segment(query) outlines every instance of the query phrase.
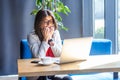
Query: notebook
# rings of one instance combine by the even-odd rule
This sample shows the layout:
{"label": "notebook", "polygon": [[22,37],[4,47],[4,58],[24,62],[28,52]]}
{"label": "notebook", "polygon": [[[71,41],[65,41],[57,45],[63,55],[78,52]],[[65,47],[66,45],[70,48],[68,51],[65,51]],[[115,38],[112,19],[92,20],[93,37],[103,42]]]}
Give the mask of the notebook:
{"label": "notebook", "polygon": [[62,52],[60,58],[58,62],[58,64],[65,63],[66,63],[82,60],[86,60],[90,53],[92,41],[93,38],[91,37],[84,37],[80,38],[75,38],[69,39],[65,39],[64,42],[62,49]]}

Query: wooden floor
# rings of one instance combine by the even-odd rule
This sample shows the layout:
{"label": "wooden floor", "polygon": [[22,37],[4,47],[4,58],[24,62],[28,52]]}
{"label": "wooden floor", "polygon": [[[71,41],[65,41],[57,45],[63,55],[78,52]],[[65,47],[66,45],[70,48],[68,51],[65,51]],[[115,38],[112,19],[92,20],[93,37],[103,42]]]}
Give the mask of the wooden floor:
{"label": "wooden floor", "polygon": [[0,80],[18,80],[18,75],[6,75],[8,76],[4,75],[6,76],[0,76]]}

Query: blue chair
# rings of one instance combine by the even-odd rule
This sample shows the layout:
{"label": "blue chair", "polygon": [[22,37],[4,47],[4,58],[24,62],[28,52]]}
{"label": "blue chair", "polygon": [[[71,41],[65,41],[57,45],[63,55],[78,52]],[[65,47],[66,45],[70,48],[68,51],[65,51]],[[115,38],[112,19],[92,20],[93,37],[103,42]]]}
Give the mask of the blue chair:
{"label": "blue chair", "polygon": [[112,41],[108,39],[94,39],[92,42],[91,51],[90,52],[90,56],[95,55],[108,55],[112,54]]}
{"label": "blue chair", "polygon": [[[112,44],[111,40],[105,39],[93,39],[90,53],[90,56],[95,55],[110,55],[112,52]],[[32,58],[32,56],[28,43],[26,39],[22,39],[24,40],[21,40],[20,45],[20,58],[23,59],[27,59]],[[101,75],[103,76],[99,75],[99,73],[95,73],[95,75],[101,77],[99,76],[103,77],[110,76],[114,75],[110,73],[111,74],[108,73],[103,74],[107,76],[105,76]],[[82,75],[83,77],[83,75],[88,76],[89,74],[70,74],[70,76],[78,76]],[[21,77],[20,80],[27,80],[27,78],[25,77]],[[106,80],[109,80],[114,79],[112,78],[108,79]],[[101,79],[104,80],[106,79]],[[93,73],[89,73],[91,74]],[[62,42],[63,44],[63,41]],[[94,73],[93,74],[94,76]]]}
{"label": "blue chair", "polygon": [[27,59],[32,58],[32,54],[29,47],[27,39],[23,39],[22,41],[21,39],[20,46],[20,58],[23,59]]}

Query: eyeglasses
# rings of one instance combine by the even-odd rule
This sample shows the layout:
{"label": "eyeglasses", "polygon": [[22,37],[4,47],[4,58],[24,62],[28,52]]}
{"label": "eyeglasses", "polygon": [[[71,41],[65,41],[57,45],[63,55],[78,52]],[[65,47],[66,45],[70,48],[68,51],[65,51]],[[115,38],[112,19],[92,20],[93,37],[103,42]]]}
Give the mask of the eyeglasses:
{"label": "eyeglasses", "polygon": [[42,21],[42,24],[45,25],[45,24],[48,25],[53,25],[54,24],[52,19],[50,20]]}
{"label": "eyeglasses", "polygon": [[[49,26],[51,27],[47,27],[47,28],[49,28],[51,30],[56,28],[53,26]],[[46,30],[46,28],[45,26],[45,28],[39,28],[42,30]]]}

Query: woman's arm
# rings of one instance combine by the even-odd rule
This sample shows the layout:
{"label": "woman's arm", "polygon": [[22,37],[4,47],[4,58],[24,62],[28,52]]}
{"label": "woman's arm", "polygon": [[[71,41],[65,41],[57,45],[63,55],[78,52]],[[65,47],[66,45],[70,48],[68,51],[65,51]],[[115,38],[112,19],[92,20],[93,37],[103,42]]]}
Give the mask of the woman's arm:
{"label": "woman's arm", "polygon": [[53,41],[54,45],[52,46],[51,47],[52,50],[55,57],[60,57],[62,50],[62,43],[59,31],[57,30],[56,29],[53,35]]}
{"label": "woman's arm", "polygon": [[38,37],[33,31],[32,33],[30,33],[27,37],[28,42],[32,53],[33,55],[33,57],[45,57],[46,53],[46,52],[49,47],[48,43],[44,41],[41,42]]}

